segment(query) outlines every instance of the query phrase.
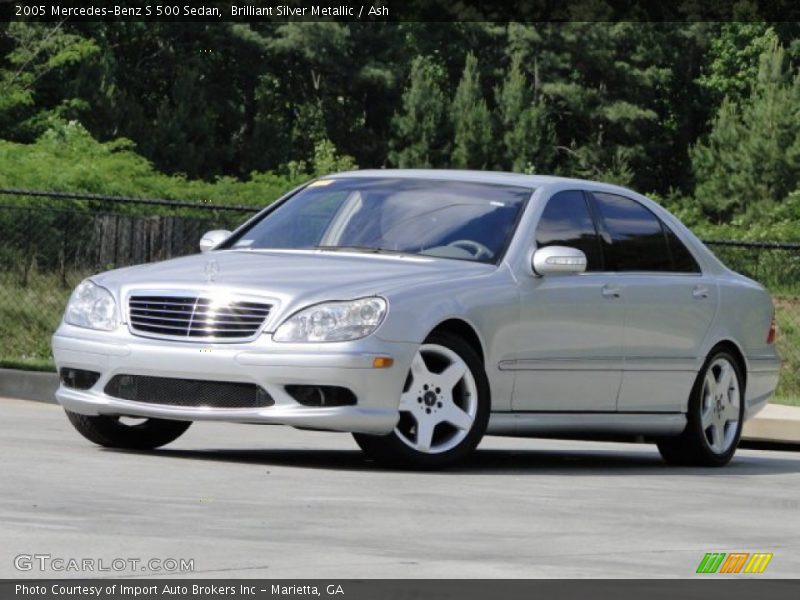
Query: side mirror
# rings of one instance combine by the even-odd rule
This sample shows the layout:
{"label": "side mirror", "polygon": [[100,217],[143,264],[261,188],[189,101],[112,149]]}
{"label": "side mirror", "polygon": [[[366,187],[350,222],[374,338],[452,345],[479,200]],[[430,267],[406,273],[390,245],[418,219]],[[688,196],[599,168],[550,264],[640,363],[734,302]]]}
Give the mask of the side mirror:
{"label": "side mirror", "polygon": [[205,233],[201,238],[199,245],[201,252],[204,253],[214,248],[231,235],[231,232],[227,230],[212,230]]}
{"label": "side mirror", "polygon": [[585,271],[587,267],[587,259],[585,254],[580,250],[574,248],[562,246],[548,246],[535,251],[532,258],[532,266],[534,274],[541,276],[552,274],[581,273]]}

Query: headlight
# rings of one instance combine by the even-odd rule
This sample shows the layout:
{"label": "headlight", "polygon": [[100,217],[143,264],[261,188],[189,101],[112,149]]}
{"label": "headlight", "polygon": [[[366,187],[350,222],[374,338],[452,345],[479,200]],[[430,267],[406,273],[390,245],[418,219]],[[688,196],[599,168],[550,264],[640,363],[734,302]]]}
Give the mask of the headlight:
{"label": "headlight", "polygon": [[71,296],[66,309],[64,320],[70,324],[86,328],[110,331],[117,327],[117,315],[116,304],[110,292],[87,279],[77,286]]}
{"label": "headlight", "polygon": [[386,314],[387,304],[383,298],[371,297],[344,302],[328,302],[312,306],[296,313],[281,324],[273,335],[274,340],[280,342],[327,342],[355,340],[369,335],[377,329]]}

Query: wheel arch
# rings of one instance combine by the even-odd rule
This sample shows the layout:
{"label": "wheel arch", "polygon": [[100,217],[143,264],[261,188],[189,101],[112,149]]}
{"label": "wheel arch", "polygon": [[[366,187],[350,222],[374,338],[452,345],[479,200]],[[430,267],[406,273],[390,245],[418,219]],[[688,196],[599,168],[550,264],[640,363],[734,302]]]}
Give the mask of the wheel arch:
{"label": "wheel arch", "polygon": [[485,354],[482,341],[475,328],[471,324],[464,320],[459,318],[448,318],[435,326],[428,334],[426,338],[432,334],[442,332],[449,333],[457,336],[474,349],[485,368]]}
{"label": "wheel arch", "polygon": [[738,344],[731,339],[726,338],[716,342],[712,347],[706,358],[710,357],[713,352],[719,349],[727,350],[736,360],[742,374],[743,379],[742,394],[744,396],[746,391],[748,372],[748,365],[744,353]]}

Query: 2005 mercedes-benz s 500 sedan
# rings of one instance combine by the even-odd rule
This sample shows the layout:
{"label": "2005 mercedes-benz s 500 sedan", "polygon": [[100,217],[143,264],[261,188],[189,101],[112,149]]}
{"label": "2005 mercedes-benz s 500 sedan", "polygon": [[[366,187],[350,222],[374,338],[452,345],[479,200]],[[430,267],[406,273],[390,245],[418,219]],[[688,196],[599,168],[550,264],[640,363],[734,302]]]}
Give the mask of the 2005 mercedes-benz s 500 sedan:
{"label": "2005 mercedes-benz s 500 sedan", "polygon": [[83,281],[73,293],[52,344],[62,383],[56,394],[76,429],[92,442],[111,447],[150,449],[173,441],[194,421],[213,420],[351,432],[365,453],[381,461],[432,467],[445,466],[471,453],[485,433],[516,436],[629,436],[654,440],[666,461],[679,464],[722,465],[732,459],[745,421],[766,404],[778,381],[773,305],[762,286],[726,268],[688,229],[655,202],[622,187],[580,180],[486,172],[383,170],[344,173],[314,180],[267,207],[235,231],[211,231],[201,239],[202,254],[106,272]]}

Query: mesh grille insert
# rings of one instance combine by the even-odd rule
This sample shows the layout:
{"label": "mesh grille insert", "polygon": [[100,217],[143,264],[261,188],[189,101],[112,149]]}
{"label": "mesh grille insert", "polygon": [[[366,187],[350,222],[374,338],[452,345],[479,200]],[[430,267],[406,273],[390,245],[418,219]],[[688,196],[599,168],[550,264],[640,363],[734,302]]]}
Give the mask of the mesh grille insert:
{"label": "mesh grille insert", "polygon": [[255,408],[273,406],[274,399],[262,388],[254,384],[246,383],[197,380],[131,375],[116,375],[106,385],[105,394],[122,399],[163,405],[187,407],[238,408]]}

